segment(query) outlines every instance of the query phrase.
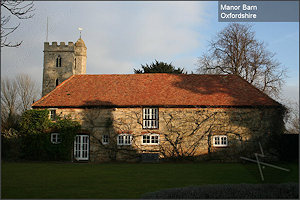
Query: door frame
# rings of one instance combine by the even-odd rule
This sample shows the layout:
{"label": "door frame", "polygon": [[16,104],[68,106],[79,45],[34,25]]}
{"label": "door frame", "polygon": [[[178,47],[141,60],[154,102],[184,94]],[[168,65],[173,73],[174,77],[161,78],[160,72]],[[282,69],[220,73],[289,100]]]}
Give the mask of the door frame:
{"label": "door frame", "polygon": [[[90,160],[90,138],[89,134],[80,133],[82,134],[78,134],[74,137],[73,150],[72,154],[73,156],[73,161],[78,162],[86,162]],[[77,136],[87,136],[88,140],[87,145],[88,145],[87,152],[87,158],[85,159],[79,159],[75,158],[75,146],[76,138]],[[81,138],[83,137],[79,137]]]}

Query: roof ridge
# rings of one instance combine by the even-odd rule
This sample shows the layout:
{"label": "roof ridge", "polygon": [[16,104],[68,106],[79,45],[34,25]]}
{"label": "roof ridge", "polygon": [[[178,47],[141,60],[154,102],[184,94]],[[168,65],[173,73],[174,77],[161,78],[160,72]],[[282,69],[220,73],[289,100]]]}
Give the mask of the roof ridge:
{"label": "roof ridge", "polygon": [[74,77],[76,76],[74,75],[72,75],[72,76],[65,80],[54,89],[50,92],[37,101],[32,104],[31,107],[35,106],[35,104],[36,104],[43,100],[56,90],[70,80]]}

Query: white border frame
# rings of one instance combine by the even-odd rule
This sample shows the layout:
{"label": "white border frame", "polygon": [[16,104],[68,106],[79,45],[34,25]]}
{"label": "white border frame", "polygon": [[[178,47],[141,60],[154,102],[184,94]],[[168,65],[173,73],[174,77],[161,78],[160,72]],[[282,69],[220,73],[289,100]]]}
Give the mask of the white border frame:
{"label": "white border frame", "polygon": [[[110,139],[108,134],[104,134],[103,136],[102,134],[102,140],[101,141],[103,145],[109,144],[109,139]],[[108,142],[104,142],[104,136],[107,136],[108,138]]]}
{"label": "white border frame", "polygon": [[[57,112],[56,114],[56,112],[57,108],[50,108],[48,109],[49,111],[49,119],[52,121],[56,121]],[[55,115],[54,120],[51,119],[51,111],[55,111]]]}
{"label": "white border frame", "polygon": [[[227,147],[228,145],[228,139],[227,135],[214,135],[213,138],[213,146],[216,147]],[[221,139],[222,137],[226,137],[226,145],[222,144],[221,143]],[[215,144],[215,138],[218,137],[219,137],[220,144],[218,145]]]}
{"label": "white border frame", "polygon": [[[89,135],[81,134],[77,135],[76,135],[74,139],[74,145],[73,154],[73,158],[78,161],[88,161],[90,157],[90,139]],[[87,144],[86,142],[87,148],[87,157],[83,157],[82,154],[82,153],[84,150],[82,149],[83,143],[83,137],[86,137],[87,139]],[[77,150],[76,147],[76,137],[77,137],[81,138],[79,140],[79,145],[81,145],[80,150]],[[75,154],[76,149],[77,151],[81,151],[80,155],[82,156],[79,157],[75,157],[76,153]]]}
{"label": "white border frame", "polygon": [[[58,137],[60,137],[60,133],[51,133],[51,139],[50,140],[52,144],[57,144],[62,143],[57,141],[58,139]],[[56,135],[56,140],[54,143],[53,139],[53,136]],[[60,139],[61,139],[62,138],[60,138]]]}
{"label": "white border frame", "polygon": [[[117,136],[117,145],[120,146],[127,146],[132,145],[132,142],[133,138],[131,134],[120,134],[118,135]],[[123,139],[123,143],[121,143],[123,144],[119,143],[119,136],[123,136],[122,137],[126,136],[130,136],[130,144],[124,144],[124,137]]]}
{"label": "white border frame", "polygon": [[[145,107],[147,108],[143,108],[142,113],[142,119],[143,129],[158,129],[159,127],[159,108],[155,107]],[[151,110],[156,109],[156,112],[155,119],[145,119],[145,110],[147,109],[151,109],[150,113],[152,113],[150,114],[149,114],[151,117],[153,111]],[[147,120],[152,121],[152,120],[156,121],[156,124],[158,125],[151,127],[153,126],[147,127],[145,125],[145,120]]]}
{"label": "white border frame", "polygon": [[[146,133],[148,134],[143,134],[141,137],[141,144],[144,145],[159,145],[160,143],[160,135],[156,133]],[[144,135],[149,135],[150,137],[150,143],[144,143],[143,140],[143,136],[146,136]],[[158,136],[158,143],[152,143],[151,135],[152,136]]]}

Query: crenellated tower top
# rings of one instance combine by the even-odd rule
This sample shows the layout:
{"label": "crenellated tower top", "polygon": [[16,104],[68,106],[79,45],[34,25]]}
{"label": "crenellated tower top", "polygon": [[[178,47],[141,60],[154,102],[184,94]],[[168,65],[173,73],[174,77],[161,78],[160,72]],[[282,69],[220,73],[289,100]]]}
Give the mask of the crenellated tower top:
{"label": "crenellated tower top", "polygon": [[54,89],[54,88],[74,74],[86,74],[86,61],[87,49],[83,40],[80,37],[75,44],[73,42],[69,42],[66,45],[65,42],[60,42],[59,44],[56,42],[48,43],[50,42],[44,42],[44,56],[43,77],[43,83],[42,96],[46,95]]}

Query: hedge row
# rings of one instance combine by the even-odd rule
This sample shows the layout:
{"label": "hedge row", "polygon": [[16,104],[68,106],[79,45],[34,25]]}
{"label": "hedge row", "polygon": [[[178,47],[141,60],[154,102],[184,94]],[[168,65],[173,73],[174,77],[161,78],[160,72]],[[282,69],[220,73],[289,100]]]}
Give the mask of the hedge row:
{"label": "hedge row", "polygon": [[[13,131],[1,133],[2,144],[1,148],[2,152],[2,159],[9,161],[27,160],[42,161],[67,161],[72,159],[72,151],[74,139],[75,136],[80,129],[80,126],[78,122],[73,121],[67,117],[65,118],[59,118],[54,122],[50,121],[49,116],[48,118],[49,112],[48,110],[33,110],[35,109],[24,112],[18,125]],[[52,144],[50,140],[51,134],[53,132],[60,133],[61,143],[57,144]]]}

